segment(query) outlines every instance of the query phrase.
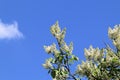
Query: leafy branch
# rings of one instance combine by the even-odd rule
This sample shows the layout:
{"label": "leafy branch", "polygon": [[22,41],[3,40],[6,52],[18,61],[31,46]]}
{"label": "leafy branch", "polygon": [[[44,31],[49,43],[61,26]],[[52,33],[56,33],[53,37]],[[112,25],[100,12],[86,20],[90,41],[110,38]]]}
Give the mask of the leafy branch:
{"label": "leafy branch", "polygon": [[97,48],[93,48],[91,45],[88,49],[86,48],[84,49],[85,57],[86,57],[86,61],[82,61],[82,63],[81,63],[77,66],[77,70],[73,73],[71,71],[71,66],[74,62],[79,60],[79,58],[73,54],[72,55],[73,49],[73,45],[72,41],[68,46],[64,39],[65,37],[66,32],[66,28],[65,27],[62,31],[60,28],[58,22],[57,22],[53,25],[52,25],[50,30],[52,34],[55,38],[57,41],[57,46],[54,42],[52,45],[48,46],[44,46],[45,51],[49,54],[53,56],[46,60],[45,64],[42,65],[47,69],[49,74],[51,74],[53,80],[81,80],[80,77],[85,77],[89,80],[120,80],[120,25],[116,25],[113,29],[109,28],[108,31],[108,35],[111,40],[112,40],[114,47],[115,45],[116,50],[111,49],[107,44],[107,47],[101,49]]}

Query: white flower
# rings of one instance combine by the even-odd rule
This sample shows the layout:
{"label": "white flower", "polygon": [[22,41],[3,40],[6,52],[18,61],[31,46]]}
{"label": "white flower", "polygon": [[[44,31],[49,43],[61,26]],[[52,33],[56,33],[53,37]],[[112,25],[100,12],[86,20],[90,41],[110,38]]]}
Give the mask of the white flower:
{"label": "white flower", "polygon": [[60,26],[59,28],[58,20],[51,28],[50,30],[53,35],[56,36],[56,34],[60,33],[61,31]]}
{"label": "white flower", "polygon": [[52,65],[50,61],[48,60],[47,59],[45,64],[43,64],[44,69],[45,68],[48,69],[52,68]]}
{"label": "white flower", "polygon": [[89,49],[87,49],[85,48],[84,50],[86,58],[88,59],[92,59],[94,56],[95,50],[91,45]]}
{"label": "white flower", "polygon": [[99,49],[100,48],[93,48],[91,45],[89,49],[86,49],[85,47],[84,53],[85,51],[85,55],[88,60],[94,60],[95,62],[100,61],[101,61],[101,60],[104,55],[104,51]]}
{"label": "white flower", "polygon": [[95,64],[94,66],[95,70],[97,67]]}
{"label": "white flower", "polygon": [[45,51],[48,53],[52,52],[51,51],[51,47],[49,46],[44,46]]}
{"label": "white flower", "polygon": [[82,64],[77,66],[77,71],[75,72],[81,75],[85,75],[86,73],[86,71],[91,71],[94,66],[94,68],[97,67],[93,65],[91,61],[85,61],[87,62],[82,61]]}
{"label": "white flower", "polygon": [[84,75],[84,72],[82,68],[81,69],[81,65],[78,65],[77,68],[76,73],[82,75]]}
{"label": "white flower", "polygon": [[113,29],[109,28],[108,30],[108,34],[111,39],[112,39],[113,43],[114,44],[116,48],[120,50],[120,25],[116,25]]}
{"label": "white flower", "polygon": [[113,39],[113,43],[117,48],[118,49],[120,50],[120,37],[118,38],[114,40]]}
{"label": "white flower", "polygon": [[72,54],[73,48],[73,43],[71,42],[69,46],[65,43],[63,44],[62,49],[62,50],[71,54]]}
{"label": "white flower", "polygon": [[78,71],[82,71],[82,69],[80,65],[77,66]]}
{"label": "white flower", "polygon": [[53,80],[58,80],[55,78],[53,78]]}
{"label": "white flower", "polygon": [[64,28],[61,32],[57,33],[55,33],[55,37],[59,40],[61,40],[65,38],[66,30],[66,28]]}
{"label": "white flower", "polygon": [[45,51],[49,54],[49,53],[53,53],[54,50],[56,50],[56,46],[53,42],[53,44],[49,46],[44,46]]}
{"label": "white flower", "polygon": [[72,53],[73,49],[73,43],[71,42],[69,46],[69,52]]}
{"label": "white flower", "polygon": [[86,69],[88,67],[88,63],[83,61],[82,62],[81,67],[82,69]]}
{"label": "white flower", "polygon": [[54,53],[55,57],[58,57],[60,53],[60,51],[56,49],[55,51],[54,49]]}
{"label": "white flower", "polygon": [[61,69],[64,73],[65,69],[64,66],[63,68],[62,66]]}
{"label": "white flower", "polygon": [[87,69],[91,68],[91,66],[90,61],[89,63],[88,61],[84,63],[84,67],[88,68]]}
{"label": "white flower", "polygon": [[63,48],[67,53],[69,50],[69,48],[66,43],[65,43],[63,47]]}
{"label": "white flower", "polygon": [[60,38],[63,39],[65,38],[66,30],[66,28],[64,28],[60,34]]}
{"label": "white flower", "polygon": [[60,42],[63,38],[64,39],[66,32],[66,28],[64,28],[61,32],[60,26],[59,28],[58,20],[50,29],[50,30],[53,35],[53,37],[54,35],[56,39],[57,38]]}
{"label": "white flower", "polygon": [[106,61],[109,62],[113,59],[112,58],[110,55],[106,55]]}
{"label": "white flower", "polygon": [[106,52],[107,53],[106,56],[106,61],[109,62],[110,62],[114,59],[119,59],[117,55],[116,57],[116,55],[111,49],[107,49]]}
{"label": "white flower", "polygon": [[89,57],[90,55],[91,57],[91,53],[85,48],[84,50],[85,54],[85,56]]}
{"label": "white flower", "polygon": [[115,39],[119,37],[120,37],[120,25],[115,25],[115,26],[112,30],[109,26],[108,32],[108,36],[112,39]]}

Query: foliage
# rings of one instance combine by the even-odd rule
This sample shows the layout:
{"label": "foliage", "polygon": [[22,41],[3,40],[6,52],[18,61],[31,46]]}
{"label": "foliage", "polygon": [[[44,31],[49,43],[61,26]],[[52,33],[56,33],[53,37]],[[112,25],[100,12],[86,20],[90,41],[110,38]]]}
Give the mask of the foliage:
{"label": "foliage", "polygon": [[57,23],[53,25],[50,30],[52,34],[56,39],[58,44],[58,49],[55,43],[49,46],[44,46],[44,48],[47,53],[52,55],[52,57],[48,59],[47,59],[45,64],[43,64],[44,68],[48,69],[48,73],[52,75],[53,80],[81,80],[80,77],[85,77],[89,80],[120,80],[120,25],[116,25],[114,28],[114,29],[109,28],[108,30],[108,34],[109,38],[112,40],[114,47],[115,45],[116,50],[111,49],[108,44],[105,48],[101,49],[97,48],[93,48],[91,45],[89,49],[86,49],[85,47],[84,54],[85,52],[86,61],[82,61],[82,63],[77,66],[77,70],[73,73],[72,74],[70,68],[74,61],[79,61],[78,57],[72,54],[73,49],[73,45],[72,41],[68,46],[67,44],[64,40],[66,32],[66,28],[65,27],[62,31],[60,28],[58,22],[55,22]]}

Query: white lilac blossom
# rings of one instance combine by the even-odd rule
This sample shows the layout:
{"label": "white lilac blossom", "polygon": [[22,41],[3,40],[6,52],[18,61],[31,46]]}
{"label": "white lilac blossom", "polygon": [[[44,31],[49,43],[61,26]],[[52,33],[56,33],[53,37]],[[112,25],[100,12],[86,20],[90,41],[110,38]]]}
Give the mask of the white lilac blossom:
{"label": "white lilac blossom", "polygon": [[67,44],[65,42],[63,46],[62,45],[62,50],[66,52],[70,51],[69,50],[69,48]]}
{"label": "white lilac blossom", "polygon": [[69,46],[65,43],[63,44],[62,49],[64,51],[68,53],[72,54],[73,48],[73,44],[72,41],[69,45]]}
{"label": "white lilac blossom", "polygon": [[106,61],[109,62],[110,62],[114,59],[119,59],[119,57],[114,53],[112,49],[106,49]]}
{"label": "white lilac blossom", "polygon": [[53,78],[53,80],[58,80],[55,78]]}
{"label": "white lilac blossom", "polygon": [[72,53],[73,49],[73,43],[71,42],[69,46],[69,52]]}
{"label": "white lilac blossom", "polygon": [[82,61],[82,64],[77,66],[77,68],[76,73],[77,73],[83,76],[84,75],[88,72],[89,73],[90,73],[96,69],[97,69],[97,66],[92,63],[92,61],[85,61],[87,62]]}
{"label": "white lilac blossom", "polygon": [[44,68],[48,69],[52,69],[53,68],[51,63],[50,60],[46,60],[46,63],[44,64],[43,65]]}
{"label": "white lilac blossom", "polygon": [[108,30],[108,34],[111,39],[112,39],[113,43],[118,50],[120,50],[120,25],[116,25],[113,29],[109,28]]}
{"label": "white lilac blossom", "polygon": [[58,22],[57,20],[56,24],[52,25],[50,29],[51,32],[55,37],[57,33],[58,35],[61,31],[60,27],[59,26]]}
{"label": "white lilac blossom", "polygon": [[66,28],[64,28],[60,33],[56,33],[55,36],[59,41],[63,40],[65,37],[66,32]]}
{"label": "white lilac blossom", "polygon": [[102,59],[104,55],[104,51],[99,49],[100,48],[93,48],[91,45],[89,49],[86,49],[85,47],[84,53],[85,51],[85,55],[88,60],[101,61],[101,59]]}
{"label": "white lilac blossom", "polygon": [[116,38],[114,41],[113,39],[113,43],[116,47],[116,48],[120,50],[120,37]]}
{"label": "white lilac blossom", "polygon": [[57,23],[53,25],[50,30],[53,35],[54,36],[59,40],[64,39],[66,32],[66,28],[65,28],[61,31],[60,27],[59,26],[58,22],[55,22]]}
{"label": "white lilac blossom", "polygon": [[49,53],[53,53],[54,51],[55,49],[56,51],[56,44],[53,43],[52,45],[48,46],[44,46],[45,51],[49,54]]}
{"label": "white lilac blossom", "polygon": [[115,25],[115,27],[113,29],[109,27],[108,31],[108,35],[111,39],[115,39],[119,37],[120,37],[120,25]]}
{"label": "white lilac blossom", "polygon": [[58,57],[60,55],[60,51],[56,49],[55,49],[53,53],[55,56],[56,57]]}

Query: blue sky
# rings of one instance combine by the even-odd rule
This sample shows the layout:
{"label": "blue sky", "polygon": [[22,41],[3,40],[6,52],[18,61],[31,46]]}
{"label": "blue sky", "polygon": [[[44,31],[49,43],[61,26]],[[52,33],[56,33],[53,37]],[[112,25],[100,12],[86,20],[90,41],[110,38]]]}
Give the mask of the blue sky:
{"label": "blue sky", "polygon": [[[108,37],[107,32],[109,26],[112,27],[117,24],[120,24],[120,0],[67,0],[0,0],[0,31],[4,29],[4,33],[0,32],[0,80],[52,80],[50,76],[48,75],[46,70],[42,67],[42,64],[46,61],[44,60],[50,56],[45,53],[45,52],[43,48],[43,45],[49,45],[53,43],[54,42],[56,42],[52,35],[51,35],[49,30],[51,25],[52,25],[58,20],[61,27],[62,28],[66,27],[67,28],[67,32],[65,40],[68,44],[72,40],[74,44],[74,54],[78,56],[80,60],[84,60],[85,59],[83,49],[89,47],[89,45],[93,45],[95,47],[101,47],[99,48],[105,47],[104,42],[109,43],[110,43],[110,41]],[[73,67],[74,70],[77,67]],[[5,27],[9,27],[9,29],[7,28]]]}

